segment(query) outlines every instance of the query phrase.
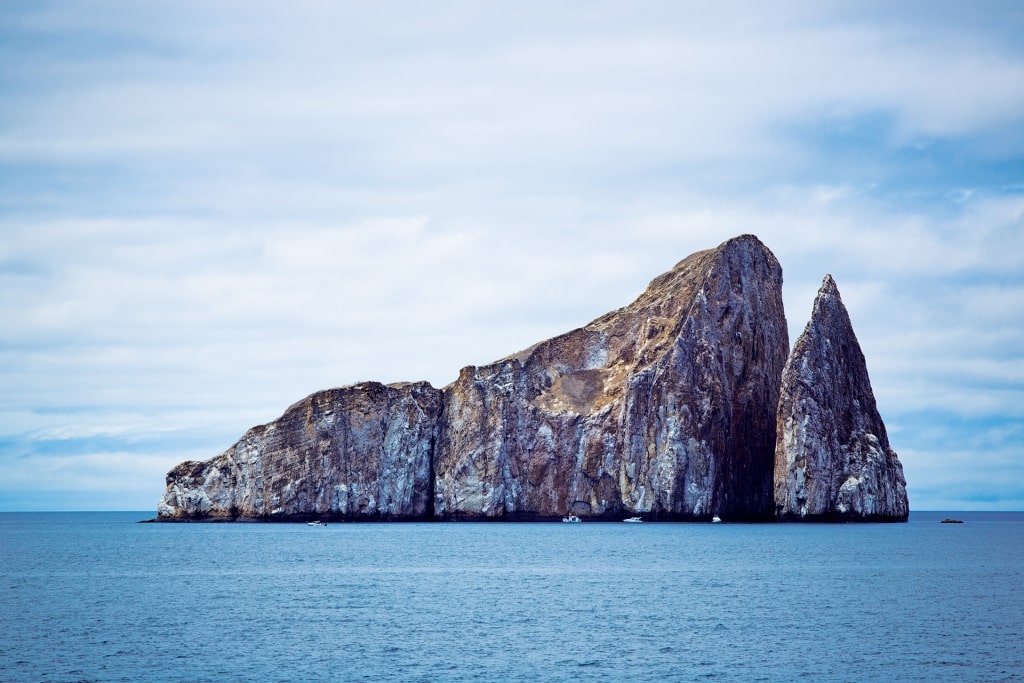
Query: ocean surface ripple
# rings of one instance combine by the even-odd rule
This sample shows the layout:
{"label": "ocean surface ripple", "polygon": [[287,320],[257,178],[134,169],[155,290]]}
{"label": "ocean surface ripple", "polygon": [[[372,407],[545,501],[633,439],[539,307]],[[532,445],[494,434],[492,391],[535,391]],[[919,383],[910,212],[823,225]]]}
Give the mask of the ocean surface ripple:
{"label": "ocean surface ripple", "polygon": [[1024,513],[956,513],[963,525],[939,524],[945,513],[914,513],[907,524],[854,525],[612,524],[334,524],[318,528],[294,524],[134,524],[146,513],[1,513],[0,523],[0,680],[11,682],[218,681],[959,681],[1012,681],[1024,677]]}

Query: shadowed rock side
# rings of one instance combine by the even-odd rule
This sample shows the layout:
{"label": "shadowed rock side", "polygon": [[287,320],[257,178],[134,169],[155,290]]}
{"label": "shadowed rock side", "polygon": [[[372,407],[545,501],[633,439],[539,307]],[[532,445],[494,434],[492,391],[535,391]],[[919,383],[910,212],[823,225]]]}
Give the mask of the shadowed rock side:
{"label": "shadowed rock side", "polygon": [[636,301],[585,326],[487,366],[463,368],[457,381],[447,387],[435,461],[435,514],[441,518],[520,518],[555,516],[570,512],[582,516],[612,516],[642,512],[661,519],[763,519],[773,517],[772,483],[778,387],[789,347],[781,294],[782,274],[777,260],[756,237],[746,235],[691,256],[654,281]]}
{"label": "shadowed rock side", "polygon": [[297,519],[306,517],[380,519],[422,518],[430,515],[433,492],[432,454],[443,392],[424,383],[386,385],[371,382],[316,393],[290,407],[282,417],[266,425],[254,427],[222,455],[205,462],[186,461],[167,474],[167,491],[157,507],[159,519]]}
{"label": "shadowed rock side", "polygon": [[778,437],[775,460],[775,505],[779,519],[813,519],[841,521],[902,521],[908,518],[909,508],[902,466],[889,444],[885,427],[877,410],[865,360],[832,276],[826,276],[815,301],[811,319],[796,344],[784,370],[778,414]]}

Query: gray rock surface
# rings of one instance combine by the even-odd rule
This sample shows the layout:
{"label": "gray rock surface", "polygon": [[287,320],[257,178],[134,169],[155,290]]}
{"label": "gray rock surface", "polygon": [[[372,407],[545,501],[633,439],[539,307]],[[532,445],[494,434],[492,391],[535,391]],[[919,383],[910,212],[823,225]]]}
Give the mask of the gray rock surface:
{"label": "gray rock surface", "polygon": [[774,475],[776,514],[781,519],[856,521],[906,520],[909,512],[906,484],[901,463],[889,443],[885,426],[878,412],[865,360],[833,278],[827,275],[814,303],[811,319],[795,345],[783,374],[778,414],[778,437]]}
{"label": "gray rock surface", "polygon": [[318,392],[291,406],[279,420],[250,429],[237,443],[222,454],[206,462],[185,461],[167,474],[167,490],[158,505],[158,518],[167,520],[206,519],[285,519],[313,517],[379,519],[423,518],[430,515],[433,492],[432,451],[441,410],[442,392],[425,383],[385,385],[369,382],[338,389]]}

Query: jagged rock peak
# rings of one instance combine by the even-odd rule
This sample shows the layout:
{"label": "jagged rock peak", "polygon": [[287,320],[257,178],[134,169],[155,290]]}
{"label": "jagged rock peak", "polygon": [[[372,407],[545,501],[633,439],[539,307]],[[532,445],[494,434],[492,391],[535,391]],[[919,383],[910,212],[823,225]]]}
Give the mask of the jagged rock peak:
{"label": "jagged rock peak", "polygon": [[826,274],[815,300],[810,321],[797,341],[783,371],[777,421],[774,487],[776,514],[780,519],[814,519],[842,521],[905,520],[909,513],[906,484],[901,463],[889,444],[886,428],[878,412],[862,351],[833,277]]}

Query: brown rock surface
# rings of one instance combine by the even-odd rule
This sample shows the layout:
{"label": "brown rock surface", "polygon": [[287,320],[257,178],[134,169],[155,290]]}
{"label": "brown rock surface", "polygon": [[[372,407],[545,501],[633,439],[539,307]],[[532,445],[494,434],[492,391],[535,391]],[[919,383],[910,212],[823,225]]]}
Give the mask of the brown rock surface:
{"label": "brown rock surface", "polygon": [[776,259],[756,237],[745,235],[692,255],[655,280],[635,302],[568,333],[487,366],[464,368],[457,381],[445,389],[445,403],[436,455],[435,513],[442,518],[558,516],[570,512],[583,516],[617,516],[640,513],[663,519],[709,518],[716,514],[728,519],[770,518],[776,406],[781,372],[789,349],[781,295],[782,271]]}
{"label": "brown rock surface", "polygon": [[832,276],[826,276],[815,301],[811,319],[796,344],[784,370],[778,414],[778,437],[775,468],[775,505],[779,519],[860,520],[906,520],[909,510],[903,467],[890,446],[884,424],[878,412],[865,361],[846,309]]}

